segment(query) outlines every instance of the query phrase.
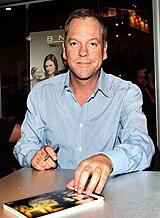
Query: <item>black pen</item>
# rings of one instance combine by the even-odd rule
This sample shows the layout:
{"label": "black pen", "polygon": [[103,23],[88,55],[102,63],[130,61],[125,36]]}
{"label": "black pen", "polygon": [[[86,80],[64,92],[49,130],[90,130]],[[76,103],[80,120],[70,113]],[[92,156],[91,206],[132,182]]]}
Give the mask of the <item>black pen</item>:
{"label": "black pen", "polygon": [[[58,153],[59,149],[59,144],[57,144],[53,146],[53,149],[56,154]],[[45,158],[44,156],[44,161],[45,161],[51,156],[48,154],[46,154]]]}

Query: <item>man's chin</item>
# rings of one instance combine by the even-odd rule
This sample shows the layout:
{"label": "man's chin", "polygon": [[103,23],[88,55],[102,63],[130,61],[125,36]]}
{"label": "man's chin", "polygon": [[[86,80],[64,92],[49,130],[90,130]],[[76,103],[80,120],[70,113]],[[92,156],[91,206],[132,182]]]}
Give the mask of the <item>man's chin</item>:
{"label": "man's chin", "polygon": [[90,79],[92,76],[91,74],[89,77],[80,77],[76,75],[77,78],[82,81],[86,81]]}
{"label": "man's chin", "polygon": [[[88,76],[88,75],[85,76],[85,74],[83,76],[81,72],[81,75],[78,75],[72,71],[72,73],[74,75],[74,77],[76,77],[78,79],[82,81],[86,81],[95,76],[98,72],[101,72],[99,70],[97,72],[94,73],[92,73]],[[81,75],[82,75],[82,76]]]}

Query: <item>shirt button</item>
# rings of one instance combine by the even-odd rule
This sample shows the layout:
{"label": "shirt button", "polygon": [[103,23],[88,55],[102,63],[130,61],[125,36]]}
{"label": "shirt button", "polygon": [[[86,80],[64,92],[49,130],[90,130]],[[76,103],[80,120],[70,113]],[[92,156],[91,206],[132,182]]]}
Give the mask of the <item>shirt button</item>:
{"label": "shirt button", "polygon": [[81,152],[82,151],[82,147],[79,147],[79,151]]}
{"label": "shirt button", "polygon": [[83,126],[83,123],[80,123],[80,128],[84,127]]}

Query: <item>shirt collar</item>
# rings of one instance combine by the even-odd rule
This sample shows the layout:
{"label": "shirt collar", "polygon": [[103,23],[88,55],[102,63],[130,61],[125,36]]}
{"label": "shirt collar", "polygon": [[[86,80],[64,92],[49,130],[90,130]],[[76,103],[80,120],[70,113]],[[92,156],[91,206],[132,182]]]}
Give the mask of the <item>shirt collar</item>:
{"label": "shirt collar", "polygon": [[66,75],[64,83],[64,88],[69,88],[70,80],[70,71],[68,70],[66,74]]}
{"label": "shirt collar", "polygon": [[105,96],[109,97],[109,84],[108,79],[109,79],[107,74],[104,72],[103,68],[101,68],[100,75],[97,85],[95,92],[95,94],[98,90],[102,92]]}
{"label": "shirt collar", "polygon": [[67,92],[71,92],[70,85],[70,70],[68,70],[66,74],[65,72],[64,85],[63,93],[66,89]]}
{"label": "shirt collar", "polygon": [[[108,81],[107,77],[108,79],[107,75],[101,67],[100,75],[97,85],[96,89],[95,90],[94,95],[99,91],[103,92],[101,93],[103,94],[108,97],[109,97],[109,85]],[[66,76],[64,82],[64,90],[71,91],[70,86],[70,73],[68,69],[68,73],[67,71]]]}

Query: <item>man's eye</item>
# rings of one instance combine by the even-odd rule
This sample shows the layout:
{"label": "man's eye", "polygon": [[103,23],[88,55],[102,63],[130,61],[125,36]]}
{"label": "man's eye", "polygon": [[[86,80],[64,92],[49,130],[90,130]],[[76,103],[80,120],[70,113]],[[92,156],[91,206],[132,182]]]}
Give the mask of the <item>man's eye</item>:
{"label": "man's eye", "polygon": [[77,42],[76,42],[71,42],[70,45],[74,47],[79,45],[78,44]]}
{"label": "man's eye", "polygon": [[88,44],[90,45],[88,46],[93,47],[97,47],[97,43],[93,42],[92,42]]}

